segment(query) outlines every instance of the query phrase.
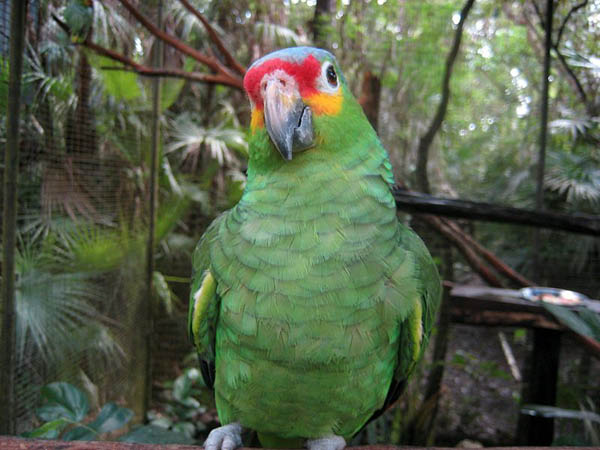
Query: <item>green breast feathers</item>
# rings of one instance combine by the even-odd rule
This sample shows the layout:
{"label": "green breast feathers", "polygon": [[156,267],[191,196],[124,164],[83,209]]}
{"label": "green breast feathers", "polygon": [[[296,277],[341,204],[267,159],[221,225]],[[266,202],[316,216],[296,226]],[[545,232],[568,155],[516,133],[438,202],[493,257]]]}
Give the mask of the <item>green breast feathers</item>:
{"label": "green breast feathers", "polygon": [[221,427],[212,431],[204,446],[209,450],[230,450],[241,445],[241,427],[256,430],[264,447],[305,447],[321,450],[339,449],[370,420],[396,400],[426,344],[440,299],[440,280],[429,253],[417,235],[398,221],[390,186],[393,180],[388,156],[348,88],[333,56],[324,50],[304,47],[280,50],[256,61],[249,69],[243,81],[253,109],[247,185],[240,203],[216,219],[202,237],[194,254],[189,321],[190,334],[200,356],[204,379],[214,390]]}

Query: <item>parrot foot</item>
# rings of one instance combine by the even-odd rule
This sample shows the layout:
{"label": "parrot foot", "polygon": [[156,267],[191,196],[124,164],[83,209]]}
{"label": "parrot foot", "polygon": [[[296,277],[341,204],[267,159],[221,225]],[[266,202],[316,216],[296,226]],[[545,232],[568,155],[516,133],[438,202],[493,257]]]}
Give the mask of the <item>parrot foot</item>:
{"label": "parrot foot", "polygon": [[340,436],[333,435],[325,437],[316,439],[307,440],[306,444],[307,450],[341,450],[345,448],[346,444],[345,440]]}
{"label": "parrot foot", "polygon": [[204,444],[204,450],[234,450],[242,445],[242,440],[241,436],[242,428],[239,423],[232,423],[214,429],[210,432]]}

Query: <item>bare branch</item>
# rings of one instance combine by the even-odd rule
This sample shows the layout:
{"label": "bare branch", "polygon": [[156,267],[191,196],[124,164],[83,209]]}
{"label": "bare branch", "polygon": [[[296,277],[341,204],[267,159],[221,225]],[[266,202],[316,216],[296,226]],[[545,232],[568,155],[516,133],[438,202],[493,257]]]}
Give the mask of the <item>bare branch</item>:
{"label": "bare branch", "polygon": [[567,14],[563,20],[560,27],[555,43],[553,45],[555,49],[559,47],[563,32],[567,24],[573,13],[582,8],[586,6],[589,0],[583,0],[582,2],[572,7]]}
{"label": "bare branch", "polygon": [[542,28],[545,29],[545,21],[543,15],[540,10],[538,5],[537,4],[536,0],[532,0],[532,3],[539,20]]}
{"label": "bare branch", "polygon": [[475,0],[467,0],[460,13],[460,19],[456,29],[453,42],[452,47],[446,59],[444,77],[442,85],[442,98],[432,121],[424,135],[420,138],[418,148],[416,173],[417,181],[417,187],[423,192],[430,193],[430,187],[427,172],[428,152],[434,138],[442,123],[446,113],[450,95],[450,80],[453,68],[460,46],[464,24]]}
{"label": "bare branch", "polygon": [[589,110],[588,100],[587,95],[582,85],[577,76],[566,60],[566,59],[556,46],[554,48],[558,58],[567,74],[570,78],[581,100],[586,106]]}
{"label": "bare branch", "polygon": [[243,84],[241,78],[233,73],[216,59],[208,56],[189,46],[178,39],[161,30],[156,26],[127,0],[118,0],[143,26],[155,36],[178,50],[210,68],[221,75],[223,79],[228,79],[228,85],[237,87],[243,89]]}
{"label": "bare branch", "polygon": [[229,67],[233,68],[236,71],[243,76],[247,69],[238,62],[226,48],[222,40],[218,35],[214,28],[204,16],[186,0],[179,0],[181,4],[197,18],[201,21],[213,42],[217,47],[225,59]]}
{"label": "bare branch", "polygon": [[118,67],[108,67],[103,69],[114,70],[131,70],[143,76],[156,77],[170,77],[186,79],[197,82],[202,82],[222,84],[237,88],[241,88],[237,83],[232,85],[232,78],[219,74],[212,74],[197,72],[191,72],[179,69],[169,68],[154,68],[142,65],[118,53],[91,42],[81,44],[97,53],[124,64],[130,68]]}
{"label": "bare branch", "polygon": [[[197,72],[191,72],[174,68],[154,68],[140,64],[122,54],[94,43],[88,39],[80,44],[98,54],[109,58],[125,65],[127,67],[110,67],[104,69],[113,70],[118,70],[133,71],[143,76],[156,77],[171,77],[185,79],[196,82],[201,82],[219,84],[225,85],[239,89],[243,89],[242,80],[238,77],[233,78],[230,76],[222,73],[212,74]],[[70,27],[54,14],[51,16],[65,32],[70,35]]]}
{"label": "bare branch", "polygon": [[419,215],[418,217],[437,231],[459,250],[461,254],[465,257],[470,267],[476,272],[488,283],[494,287],[503,287],[503,284],[500,280],[486,265],[476,253],[470,245],[464,241],[460,235],[452,228],[443,222],[441,218],[429,215]]}
{"label": "bare branch", "polygon": [[456,222],[446,219],[442,219],[443,222],[453,230],[469,245],[487,261],[497,271],[518,285],[523,287],[536,285],[535,283],[529,280],[506,264],[496,256],[459,227]]}

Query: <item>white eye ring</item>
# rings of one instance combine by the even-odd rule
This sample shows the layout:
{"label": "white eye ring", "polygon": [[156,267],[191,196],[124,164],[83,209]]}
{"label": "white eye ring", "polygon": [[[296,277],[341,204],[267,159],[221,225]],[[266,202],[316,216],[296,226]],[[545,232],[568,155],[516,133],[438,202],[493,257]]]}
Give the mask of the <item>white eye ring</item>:
{"label": "white eye ring", "polygon": [[330,62],[325,62],[322,66],[319,87],[321,91],[329,93],[337,93],[340,85],[339,80],[339,76],[336,71],[334,65]]}

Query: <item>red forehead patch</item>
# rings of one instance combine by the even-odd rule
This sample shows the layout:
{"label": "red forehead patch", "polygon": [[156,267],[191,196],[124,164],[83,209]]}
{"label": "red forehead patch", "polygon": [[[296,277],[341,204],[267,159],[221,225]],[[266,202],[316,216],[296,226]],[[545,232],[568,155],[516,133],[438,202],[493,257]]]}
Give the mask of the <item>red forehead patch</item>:
{"label": "red forehead patch", "polygon": [[260,82],[264,75],[278,69],[284,70],[288,74],[294,78],[298,84],[301,96],[304,97],[316,92],[316,85],[315,80],[320,74],[321,70],[321,66],[319,62],[313,55],[310,55],[299,64],[283,60],[279,58],[270,59],[248,71],[244,78],[244,87],[250,98],[258,109],[263,109],[263,101],[260,92]]}

